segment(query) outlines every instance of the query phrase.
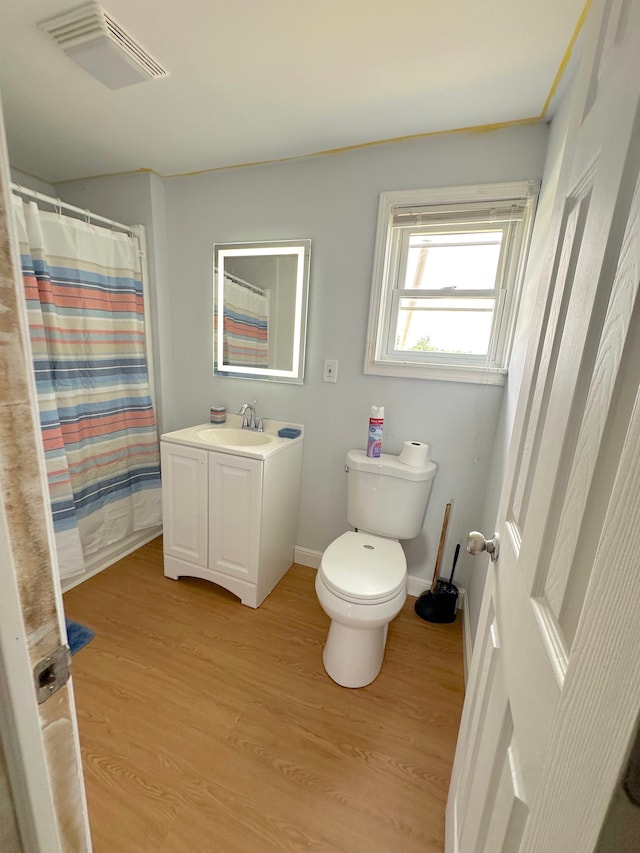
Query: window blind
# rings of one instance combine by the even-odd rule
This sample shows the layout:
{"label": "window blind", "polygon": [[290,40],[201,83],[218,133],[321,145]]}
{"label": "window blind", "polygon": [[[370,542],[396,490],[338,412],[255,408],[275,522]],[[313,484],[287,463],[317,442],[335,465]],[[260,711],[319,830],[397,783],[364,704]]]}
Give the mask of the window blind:
{"label": "window blind", "polygon": [[393,227],[413,227],[430,226],[445,227],[449,225],[471,225],[483,223],[499,225],[504,223],[522,221],[527,211],[526,199],[503,200],[496,204],[467,204],[406,206],[396,206],[392,207],[391,223]]}

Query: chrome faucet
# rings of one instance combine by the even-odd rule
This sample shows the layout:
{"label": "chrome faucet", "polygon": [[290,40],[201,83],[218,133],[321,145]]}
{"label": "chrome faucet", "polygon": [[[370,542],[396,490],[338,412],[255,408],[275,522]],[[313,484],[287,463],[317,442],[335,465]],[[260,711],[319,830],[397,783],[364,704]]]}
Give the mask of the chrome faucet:
{"label": "chrome faucet", "polygon": [[[253,404],[247,403],[242,404],[239,410],[239,414],[243,416],[242,428],[255,429],[255,407],[256,401],[254,400]],[[247,413],[248,409],[251,413],[250,419]]]}
{"label": "chrome faucet", "polygon": [[[263,432],[263,423],[262,418],[256,419],[256,400],[251,403],[245,403],[240,407],[239,414],[243,416],[242,429],[248,429]],[[248,413],[250,410],[250,417]]]}

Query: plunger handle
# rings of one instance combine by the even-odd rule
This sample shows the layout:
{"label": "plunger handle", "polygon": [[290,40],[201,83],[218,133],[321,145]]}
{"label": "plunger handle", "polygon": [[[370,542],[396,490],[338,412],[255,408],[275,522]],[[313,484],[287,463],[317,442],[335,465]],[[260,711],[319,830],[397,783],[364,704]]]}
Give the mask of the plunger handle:
{"label": "plunger handle", "polygon": [[431,592],[435,593],[437,586],[444,549],[450,513],[452,506],[452,502],[448,502],[446,505],[441,533],[431,588]]}

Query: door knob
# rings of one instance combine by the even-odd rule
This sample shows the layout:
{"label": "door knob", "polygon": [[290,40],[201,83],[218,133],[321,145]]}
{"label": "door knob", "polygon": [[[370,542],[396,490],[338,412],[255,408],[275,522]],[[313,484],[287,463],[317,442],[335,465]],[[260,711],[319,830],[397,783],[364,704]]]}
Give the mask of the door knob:
{"label": "door knob", "polygon": [[495,532],[493,539],[487,540],[481,532],[473,531],[468,534],[467,549],[468,553],[475,556],[485,551],[490,555],[492,561],[496,562],[499,556],[499,536]]}

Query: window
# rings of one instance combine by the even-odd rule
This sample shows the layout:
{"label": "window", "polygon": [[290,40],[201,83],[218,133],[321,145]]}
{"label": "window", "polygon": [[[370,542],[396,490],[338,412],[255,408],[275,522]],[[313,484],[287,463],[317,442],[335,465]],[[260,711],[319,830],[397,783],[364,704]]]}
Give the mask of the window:
{"label": "window", "polygon": [[469,382],[504,383],[538,186],[527,182],[416,191],[386,192],[381,194],[365,367],[365,373]]}

